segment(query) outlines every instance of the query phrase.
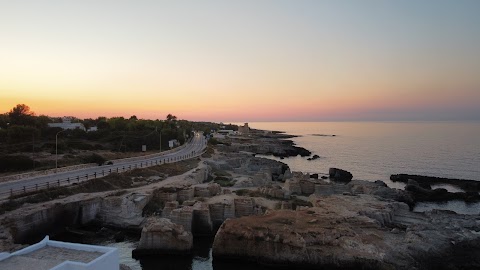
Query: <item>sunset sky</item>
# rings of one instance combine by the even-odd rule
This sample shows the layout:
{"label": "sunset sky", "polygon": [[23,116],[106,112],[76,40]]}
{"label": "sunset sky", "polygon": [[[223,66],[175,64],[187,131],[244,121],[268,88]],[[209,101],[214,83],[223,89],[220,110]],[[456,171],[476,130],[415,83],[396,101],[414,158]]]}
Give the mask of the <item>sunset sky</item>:
{"label": "sunset sky", "polygon": [[0,113],[6,112],[19,103],[26,103],[35,113],[56,116],[73,115],[81,118],[103,116],[137,116],[143,118],[164,118],[169,112],[181,119],[217,121],[298,121],[351,120],[480,120],[480,1],[473,0],[389,1],[300,1],[244,1],[93,1],[16,1],[0,0]]}

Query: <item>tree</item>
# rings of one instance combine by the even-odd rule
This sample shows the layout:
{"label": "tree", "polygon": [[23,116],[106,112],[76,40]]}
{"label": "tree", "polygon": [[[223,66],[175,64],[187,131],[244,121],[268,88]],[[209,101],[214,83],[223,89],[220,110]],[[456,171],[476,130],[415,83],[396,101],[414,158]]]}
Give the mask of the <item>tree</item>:
{"label": "tree", "polygon": [[166,118],[167,122],[175,122],[177,119],[177,117],[171,114],[168,114]]}
{"label": "tree", "polygon": [[8,114],[9,118],[10,118],[11,124],[18,125],[30,125],[34,124],[34,121],[33,116],[35,115],[34,112],[30,111],[30,107],[24,104],[19,104],[12,108]]}
{"label": "tree", "polygon": [[8,123],[10,123],[10,119],[9,118],[8,113],[4,113],[6,114],[0,114],[0,128],[6,128],[8,127]]}

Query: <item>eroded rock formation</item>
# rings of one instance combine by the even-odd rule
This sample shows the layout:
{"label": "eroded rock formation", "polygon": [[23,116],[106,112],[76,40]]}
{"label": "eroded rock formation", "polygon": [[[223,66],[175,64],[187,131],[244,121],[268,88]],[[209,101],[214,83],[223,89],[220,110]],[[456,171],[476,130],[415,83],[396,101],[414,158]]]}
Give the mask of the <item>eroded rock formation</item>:
{"label": "eroded rock formation", "polygon": [[[213,253],[215,260],[230,259],[246,259],[262,263],[295,267],[304,266],[331,269],[452,269],[448,267],[480,267],[480,262],[477,249],[473,248],[480,243],[480,218],[475,216],[465,216],[443,211],[434,211],[424,214],[410,212],[407,205],[403,203],[380,200],[373,196],[363,194],[354,196],[336,195],[314,199],[314,207],[299,211],[283,210],[270,211],[264,216],[251,216],[228,220],[220,227],[213,245]],[[458,262],[454,257],[460,255],[464,258],[471,256],[478,256],[469,261]]]}
{"label": "eroded rock formation", "polygon": [[185,230],[183,226],[173,223],[169,219],[161,218],[149,218],[147,221],[141,232],[141,238],[137,249],[133,253],[134,257],[139,255],[165,253],[170,254],[182,254],[191,250],[193,246],[193,234],[187,230]]}

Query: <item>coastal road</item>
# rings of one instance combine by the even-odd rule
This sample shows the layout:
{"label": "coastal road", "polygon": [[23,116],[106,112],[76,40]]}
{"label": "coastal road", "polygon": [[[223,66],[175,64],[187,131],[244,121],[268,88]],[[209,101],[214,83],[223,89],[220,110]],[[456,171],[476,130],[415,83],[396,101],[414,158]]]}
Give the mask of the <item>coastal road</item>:
{"label": "coastal road", "polygon": [[136,158],[132,159],[112,160],[113,165],[98,166],[69,171],[56,173],[6,182],[0,184],[0,200],[9,197],[12,191],[17,194],[25,190],[30,191],[38,189],[41,187],[52,186],[67,185],[89,179],[98,178],[113,172],[121,172],[135,168],[143,168],[166,163],[170,163],[195,157],[201,155],[206,146],[206,139],[199,133],[195,133],[194,137],[182,147],[179,147],[177,151],[155,155],[151,155],[147,156],[142,159]]}

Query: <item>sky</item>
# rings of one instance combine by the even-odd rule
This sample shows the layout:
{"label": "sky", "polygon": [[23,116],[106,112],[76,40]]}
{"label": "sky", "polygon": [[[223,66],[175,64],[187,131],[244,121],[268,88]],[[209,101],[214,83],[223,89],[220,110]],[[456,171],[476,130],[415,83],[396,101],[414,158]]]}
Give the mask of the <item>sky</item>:
{"label": "sky", "polygon": [[230,122],[263,121],[462,120],[480,120],[480,0],[411,0],[397,1],[363,0],[313,1],[301,0],[183,1],[125,1],[121,0],[49,1],[0,0],[0,113],[7,112],[17,104],[28,104],[35,113],[56,116],[70,115],[80,117],[117,116],[162,119],[170,112],[180,119]]}

